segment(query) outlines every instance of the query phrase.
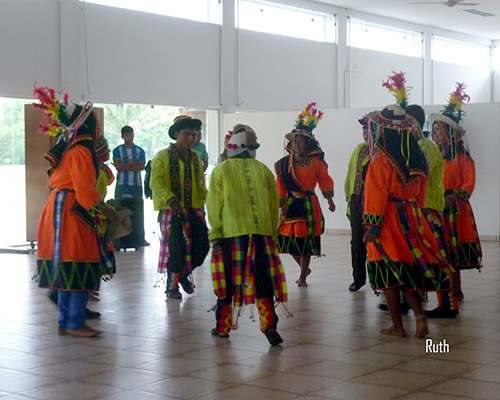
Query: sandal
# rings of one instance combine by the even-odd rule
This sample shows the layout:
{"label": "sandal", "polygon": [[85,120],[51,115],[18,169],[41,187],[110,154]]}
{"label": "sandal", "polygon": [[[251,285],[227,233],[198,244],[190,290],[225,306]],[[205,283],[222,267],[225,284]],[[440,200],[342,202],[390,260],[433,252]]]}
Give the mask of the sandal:
{"label": "sandal", "polygon": [[179,291],[178,289],[174,289],[170,290],[166,290],[166,294],[167,298],[176,299],[181,300],[182,299],[182,295]]}
{"label": "sandal", "polygon": [[217,328],[213,328],[211,331],[211,334],[218,337],[223,338],[229,338],[229,334],[227,333],[222,333],[217,330]]}

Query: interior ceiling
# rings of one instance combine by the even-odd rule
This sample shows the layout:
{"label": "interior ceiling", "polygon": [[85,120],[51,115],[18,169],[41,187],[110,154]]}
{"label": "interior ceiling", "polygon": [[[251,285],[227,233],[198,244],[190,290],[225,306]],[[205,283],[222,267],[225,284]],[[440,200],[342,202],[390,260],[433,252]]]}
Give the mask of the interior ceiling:
{"label": "interior ceiling", "polygon": [[[315,0],[319,2],[339,7],[362,12],[396,19],[447,30],[492,40],[500,40],[500,0],[453,0],[449,1],[443,0]],[[485,13],[494,14],[494,16],[485,17],[465,12],[467,10],[475,10]],[[457,3],[457,5],[450,7],[443,3]],[[460,2],[478,4],[476,5],[460,5]],[[431,3],[436,4],[409,4],[414,2]]]}

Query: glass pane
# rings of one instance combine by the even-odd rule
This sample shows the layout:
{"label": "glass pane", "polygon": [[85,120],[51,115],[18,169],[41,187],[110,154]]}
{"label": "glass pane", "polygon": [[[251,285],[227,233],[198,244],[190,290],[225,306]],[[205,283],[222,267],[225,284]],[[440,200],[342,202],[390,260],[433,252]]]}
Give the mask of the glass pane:
{"label": "glass pane", "polygon": [[305,39],[323,42],[336,43],[336,19],[334,15],[306,9],[288,6],[267,1],[257,0],[240,0],[236,20],[236,26],[243,29],[280,35]]}
{"label": "glass pane", "polygon": [[491,60],[490,47],[478,44],[459,41],[437,36],[433,36],[432,45],[432,60],[456,64],[472,66],[479,68],[490,68]]}
{"label": "glass pane", "polygon": [[107,6],[120,8],[168,16],[192,20],[201,22],[205,22],[217,24],[221,25],[221,12],[219,0],[130,0],[79,0],[88,3],[92,3]]}
{"label": "glass pane", "polygon": [[348,41],[348,45],[354,47],[397,54],[414,57],[423,57],[423,33],[395,28],[387,26],[379,25],[360,20],[349,19]]}

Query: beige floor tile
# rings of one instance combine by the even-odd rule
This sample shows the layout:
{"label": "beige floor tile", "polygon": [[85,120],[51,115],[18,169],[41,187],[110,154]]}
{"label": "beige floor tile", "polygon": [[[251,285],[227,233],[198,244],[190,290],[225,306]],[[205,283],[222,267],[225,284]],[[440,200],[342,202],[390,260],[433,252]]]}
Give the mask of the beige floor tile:
{"label": "beige floor tile", "polygon": [[[500,367],[488,365],[473,370],[469,372],[462,375],[462,378],[471,379],[482,381],[491,382],[500,384]],[[500,394],[499,397],[500,399]]]}
{"label": "beige floor tile", "polygon": [[466,379],[452,379],[426,388],[427,391],[449,395],[453,395],[473,398],[473,399],[496,400],[500,399],[500,384],[496,383]]}
{"label": "beige floor tile", "polygon": [[384,386],[371,385],[355,382],[350,382],[348,381],[331,387],[327,389],[315,392],[316,395],[339,400],[380,399],[388,400],[397,399],[409,392],[408,390],[401,389]]}
{"label": "beige floor tile", "polygon": [[244,385],[240,385],[232,388],[222,390],[199,397],[197,400],[252,400],[261,399],[284,400],[296,399],[298,395],[273,389],[267,389]]}
{"label": "beige floor tile", "polygon": [[404,371],[397,369],[386,369],[368,374],[354,379],[351,381],[372,385],[389,386],[395,388],[413,390],[425,388],[433,384],[444,381],[446,377],[428,374]]}
{"label": "beige floor tile", "polygon": [[140,390],[184,399],[193,399],[231,387],[231,385],[225,383],[208,380],[195,377],[174,377],[162,381],[142,386]]}
{"label": "beige floor tile", "polygon": [[272,388],[283,391],[300,394],[311,394],[317,391],[322,390],[341,383],[341,380],[337,379],[318,376],[313,379],[309,376],[290,372],[279,373],[279,374],[266,377],[250,382],[249,385],[265,388]]}

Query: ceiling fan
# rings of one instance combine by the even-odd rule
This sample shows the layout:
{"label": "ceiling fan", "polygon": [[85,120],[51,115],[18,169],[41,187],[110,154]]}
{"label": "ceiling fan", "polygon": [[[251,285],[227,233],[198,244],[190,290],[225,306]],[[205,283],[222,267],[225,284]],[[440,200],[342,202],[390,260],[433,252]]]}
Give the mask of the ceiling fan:
{"label": "ceiling fan", "polygon": [[474,3],[466,2],[463,0],[446,0],[448,1],[440,2],[410,2],[407,4],[436,4],[434,5],[442,4],[449,7],[453,7],[458,5],[463,6],[476,6],[480,4],[478,3]]}

